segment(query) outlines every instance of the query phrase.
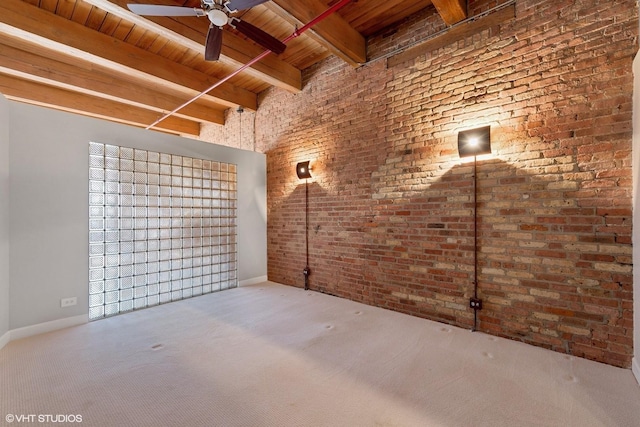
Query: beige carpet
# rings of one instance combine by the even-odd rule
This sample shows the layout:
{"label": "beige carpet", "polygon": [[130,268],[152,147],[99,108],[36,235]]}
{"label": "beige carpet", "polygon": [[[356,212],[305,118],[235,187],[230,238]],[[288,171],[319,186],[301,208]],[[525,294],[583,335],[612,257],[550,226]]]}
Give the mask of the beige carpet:
{"label": "beige carpet", "polygon": [[[316,293],[271,283],[266,283],[199,297],[9,343],[0,353],[0,423],[6,423],[7,416],[36,416],[34,423],[14,422],[8,425],[158,426],[590,426],[640,426],[640,389],[631,372],[517,343]],[[62,416],[54,420],[74,420],[69,415],[81,416],[82,423],[38,423],[37,415]]]}

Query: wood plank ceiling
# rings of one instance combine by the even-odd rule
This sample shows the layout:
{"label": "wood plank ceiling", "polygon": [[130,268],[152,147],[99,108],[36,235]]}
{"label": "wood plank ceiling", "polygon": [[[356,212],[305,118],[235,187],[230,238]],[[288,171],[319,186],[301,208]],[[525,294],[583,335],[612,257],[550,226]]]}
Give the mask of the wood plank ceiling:
{"label": "wood plank ceiling", "polygon": [[[143,127],[147,126],[221,80],[225,82],[155,126],[157,130],[189,136],[199,136],[201,125],[207,123],[224,124],[225,110],[240,106],[249,111],[257,110],[257,95],[272,85],[295,93],[301,90],[301,71],[330,55],[336,55],[356,68],[366,61],[366,39],[423,9],[435,7],[445,23],[452,25],[466,17],[466,0],[353,0],[335,14],[288,43],[285,52],[279,55],[271,54],[227,81],[229,75],[265,50],[226,25],[220,61],[204,61],[203,46],[209,24],[207,17],[141,17],[129,11],[125,4],[132,3],[201,7],[200,0],[1,0],[0,5],[0,92],[10,99]],[[273,0],[232,15],[261,28],[281,41],[339,0]]]}

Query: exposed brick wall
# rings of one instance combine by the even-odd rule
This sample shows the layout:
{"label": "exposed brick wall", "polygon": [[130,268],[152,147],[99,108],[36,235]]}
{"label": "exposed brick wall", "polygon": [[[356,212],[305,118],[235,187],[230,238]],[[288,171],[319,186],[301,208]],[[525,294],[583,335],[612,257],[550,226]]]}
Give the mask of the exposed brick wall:
{"label": "exposed brick wall", "polygon": [[[305,262],[305,186],[293,173],[297,161],[312,160],[313,178],[309,180],[309,249],[312,289],[467,328],[473,324],[473,312],[467,305],[473,290],[473,163],[457,158],[457,131],[491,124],[493,156],[477,160],[479,294],[485,305],[478,314],[480,331],[623,367],[630,366],[632,353],[631,142],[632,110],[632,61],[637,49],[637,8],[635,0],[608,2],[592,0],[560,1],[516,1],[516,19],[391,68],[383,59],[354,70],[333,57],[305,71],[305,90],[296,95],[273,89],[262,95],[256,119],[256,146],[267,153],[268,195],[268,279],[302,287]],[[407,22],[398,32],[371,38],[370,56],[383,56],[418,34],[438,30],[435,12],[428,12]],[[469,1],[473,13],[495,6],[495,1]]]}
{"label": "exposed brick wall", "polygon": [[250,151],[256,151],[254,125],[256,114],[257,113],[245,110],[241,112],[231,108],[226,111],[225,118],[225,125],[223,126],[208,124],[203,125],[201,129],[200,135],[197,139],[207,142],[218,144]]}

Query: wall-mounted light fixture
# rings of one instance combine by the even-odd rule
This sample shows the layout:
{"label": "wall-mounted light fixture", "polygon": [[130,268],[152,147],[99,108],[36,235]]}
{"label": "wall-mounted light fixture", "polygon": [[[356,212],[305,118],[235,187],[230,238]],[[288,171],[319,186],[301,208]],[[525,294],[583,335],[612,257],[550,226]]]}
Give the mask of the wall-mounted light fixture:
{"label": "wall-mounted light fixture", "polygon": [[310,170],[310,166],[309,165],[310,161],[306,161],[304,162],[299,162],[296,166],[296,172],[299,179],[304,179],[311,178]]}
{"label": "wall-mounted light fixture", "polygon": [[306,161],[297,163],[296,168],[296,173],[299,179],[305,179],[305,245],[306,261],[306,265],[303,271],[304,279],[304,289],[307,290],[309,289],[309,276],[311,273],[309,266],[309,259],[308,238],[309,234],[308,219],[308,183],[307,179],[311,178],[310,167],[309,165],[310,161]]}
{"label": "wall-mounted light fixture", "polygon": [[474,156],[473,181],[473,189],[474,241],[474,279],[473,281],[474,295],[470,300],[470,308],[474,310],[474,318],[473,331],[477,330],[478,322],[477,312],[482,309],[482,301],[478,296],[478,261],[477,257],[478,251],[477,212],[477,155],[487,154],[491,154],[491,149],[490,126],[458,132],[458,150],[460,158]]}
{"label": "wall-mounted light fixture", "polygon": [[485,127],[458,132],[458,150],[460,158],[474,156],[491,153],[490,125]]}

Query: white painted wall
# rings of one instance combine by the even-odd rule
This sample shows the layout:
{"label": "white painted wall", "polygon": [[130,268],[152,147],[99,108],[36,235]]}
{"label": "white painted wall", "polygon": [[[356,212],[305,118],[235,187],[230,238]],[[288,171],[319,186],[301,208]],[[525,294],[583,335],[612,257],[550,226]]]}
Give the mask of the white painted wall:
{"label": "white painted wall", "polygon": [[638,382],[640,382],[640,159],[640,55],[636,55],[633,65],[634,79],[633,110],[633,218],[633,262],[634,268],[633,272],[634,316],[634,355],[632,368]]}
{"label": "white painted wall", "polygon": [[0,348],[2,347],[3,337],[9,330],[9,248],[9,232],[10,228],[9,219],[9,103],[4,97],[0,95]]}
{"label": "white painted wall", "polygon": [[[240,150],[47,109],[11,102],[9,106],[10,140],[9,164],[11,169],[10,204],[10,329],[14,330],[66,318],[88,315],[88,143],[92,141],[199,158],[213,159],[238,164],[238,239],[239,281],[246,281],[267,275],[266,236],[266,158],[264,154]],[[78,297],[78,306],[60,309],[60,298]]]}

